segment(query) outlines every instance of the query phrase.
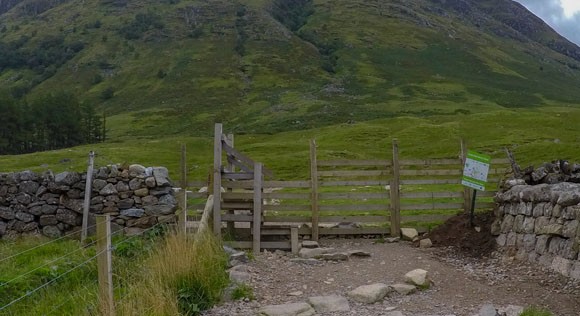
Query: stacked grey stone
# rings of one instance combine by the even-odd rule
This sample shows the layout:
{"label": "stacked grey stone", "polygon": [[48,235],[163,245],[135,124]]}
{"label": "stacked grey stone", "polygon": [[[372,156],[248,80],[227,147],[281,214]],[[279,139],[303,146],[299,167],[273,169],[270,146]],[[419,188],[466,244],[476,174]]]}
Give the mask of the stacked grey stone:
{"label": "stacked grey stone", "polygon": [[[66,233],[79,229],[82,219],[86,174],[67,171],[54,175],[50,172],[39,174],[29,171],[14,173],[0,173],[0,238],[13,238],[20,235],[36,234],[40,233],[53,238],[59,237]],[[132,233],[137,233],[160,222],[175,222],[176,203],[167,169],[163,167],[146,168],[139,165],[132,165],[127,168],[114,165],[100,168],[94,171],[90,207],[91,218],[93,214],[110,214],[114,222]]]}
{"label": "stacked grey stone", "polygon": [[580,279],[580,184],[566,182],[553,184],[527,185],[513,182],[507,191],[499,193],[496,197],[499,206],[496,210],[496,220],[492,226],[492,234],[497,235],[497,242],[500,247],[516,249],[518,258],[527,260],[547,266],[564,275]]}

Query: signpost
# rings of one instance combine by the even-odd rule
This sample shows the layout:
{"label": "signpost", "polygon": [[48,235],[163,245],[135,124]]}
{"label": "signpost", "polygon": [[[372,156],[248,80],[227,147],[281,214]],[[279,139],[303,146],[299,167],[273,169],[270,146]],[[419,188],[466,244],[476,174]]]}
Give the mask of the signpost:
{"label": "signpost", "polygon": [[481,154],[474,151],[468,151],[464,167],[462,181],[462,185],[469,187],[473,189],[472,200],[470,214],[470,225],[473,226],[473,221],[475,205],[477,190],[481,191],[485,191],[485,187],[487,183],[487,178],[491,161],[491,157],[487,155]]}

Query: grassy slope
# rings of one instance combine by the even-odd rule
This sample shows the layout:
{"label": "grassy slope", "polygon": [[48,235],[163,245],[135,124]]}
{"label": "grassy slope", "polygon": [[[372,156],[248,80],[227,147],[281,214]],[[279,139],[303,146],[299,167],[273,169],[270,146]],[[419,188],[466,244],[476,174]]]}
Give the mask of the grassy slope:
{"label": "grassy slope", "polygon": [[[125,8],[114,7],[95,0],[67,2],[36,17],[22,17],[18,7],[0,17],[0,24],[7,26],[10,31],[0,34],[1,40],[10,41],[23,35],[32,36],[28,46],[32,47],[47,34],[65,34],[67,42],[82,39],[87,47],[57,71],[55,75],[33,89],[30,96],[62,88],[74,91],[83,99],[100,104],[111,115],[110,124],[125,127],[124,136],[208,135],[214,121],[225,121],[236,132],[265,133],[321,127],[342,123],[410,115],[420,116],[453,114],[457,111],[475,113],[512,107],[563,106],[579,104],[580,91],[573,88],[580,83],[580,71],[567,68],[562,63],[579,64],[574,61],[536,44],[500,38],[463,20],[452,13],[443,16],[432,12],[433,4],[423,0],[400,4],[396,1],[376,2],[368,0],[314,1],[314,12],[300,29],[294,33],[274,19],[270,13],[271,1],[183,0],[174,4],[149,0],[133,1]],[[147,31],[138,40],[127,40],[118,31],[132,21],[135,13],[155,12],[166,27]],[[0,78],[7,86],[23,84],[35,76],[31,72],[23,72],[20,80],[14,81],[15,71],[3,71]],[[114,98],[101,100],[100,95],[108,88],[114,88]],[[332,72],[322,69],[328,58],[336,60]],[[184,22],[185,12],[195,12],[195,23]],[[84,27],[101,20],[101,28]],[[196,37],[189,36],[194,28],[202,31]],[[93,80],[97,76],[104,78],[100,83]]]}
{"label": "grassy slope", "polygon": [[[236,135],[236,146],[274,170],[278,179],[305,179],[308,174],[308,140],[315,137],[318,141],[320,159],[333,158],[387,158],[391,155],[390,150],[391,138],[398,138],[402,158],[420,158],[455,157],[459,150],[459,138],[464,137],[472,148],[500,157],[504,157],[503,147],[507,146],[513,149],[519,161],[525,164],[541,162],[558,158],[579,161],[577,149],[580,141],[577,134],[580,123],[580,110],[569,108],[545,108],[540,110],[508,110],[459,116],[405,117],[377,120],[352,124],[344,124],[308,130],[285,132],[272,135]],[[97,151],[97,166],[112,163],[140,163],[146,165],[167,165],[173,177],[177,179],[179,164],[179,149],[182,142],[187,143],[189,168],[192,179],[205,180],[211,163],[212,139],[205,137],[193,137],[179,136],[159,138],[118,137],[115,141],[102,144],[82,146],[68,149],[17,156],[0,156],[0,171],[11,171],[31,168],[37,170],[51,169],[57,171],[68,169],[84,170],[87,152],[92,149]],[[116,136],[117,129],[110,132]],[[71,161],[59,162],[65,158]]]}

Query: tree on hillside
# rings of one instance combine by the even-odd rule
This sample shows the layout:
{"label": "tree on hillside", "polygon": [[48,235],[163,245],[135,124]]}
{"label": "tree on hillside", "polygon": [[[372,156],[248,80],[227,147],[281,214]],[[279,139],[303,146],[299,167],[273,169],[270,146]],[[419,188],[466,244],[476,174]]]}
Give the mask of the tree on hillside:
{"label": "tree on hillside", "polygon": [[18,151],[19,144],[18,143],[19,128],[21,128],[21,112],[16,102],[8,92],[0,92],[0,153]]}

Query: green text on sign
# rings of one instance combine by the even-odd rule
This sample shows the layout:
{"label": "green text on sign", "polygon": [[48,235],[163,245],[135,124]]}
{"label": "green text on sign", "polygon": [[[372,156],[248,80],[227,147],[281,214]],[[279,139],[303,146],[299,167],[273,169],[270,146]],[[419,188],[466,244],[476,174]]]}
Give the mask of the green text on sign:
{"label": "green text on sign", "polygon": [[487,180],[489,169],[491,161],[491,157],[487,155],[481,154],[474,151],[468,151],[468,153],[464,168],[462,180],[462,185],[481,191],[485,191],[485,187]]}

